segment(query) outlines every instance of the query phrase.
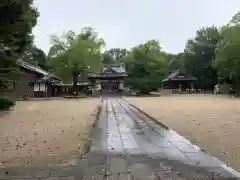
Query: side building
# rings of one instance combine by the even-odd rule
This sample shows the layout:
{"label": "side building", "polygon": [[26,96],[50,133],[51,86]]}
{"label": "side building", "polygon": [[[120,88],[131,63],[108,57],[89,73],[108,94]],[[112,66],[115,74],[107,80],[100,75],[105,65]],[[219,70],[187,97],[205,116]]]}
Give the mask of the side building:
{"label": "side building", "polygon": [[20,71],[15,80],[12,87],[0,93],[1,96],[10,96],[18,99],[25,98],[32,98],[34,97],[39,98],[52,97],[56,96],[58,92],[59,86],[61,82],[60,78],[57,77],[53,75],[49,72],[41,68],[28,63],[21,60],[20,59],[17,63],[18,66]]}
{"label": "side building", "polygon": [[184,72],[179,71],[181,70],[176,70],[165,78],[162,82],[162,89],[168,89],[180,92],[184,92],[188,90],[194,89],[194,82],[198,79],[195,77],[191,76]]}

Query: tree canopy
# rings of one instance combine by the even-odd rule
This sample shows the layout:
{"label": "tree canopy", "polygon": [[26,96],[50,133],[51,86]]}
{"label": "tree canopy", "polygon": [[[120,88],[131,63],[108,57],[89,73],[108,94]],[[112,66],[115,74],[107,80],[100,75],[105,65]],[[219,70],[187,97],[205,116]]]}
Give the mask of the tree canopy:
{"label": "tree canopy", "polygon": [[122,62],[126,55],[127,55],[127,50],[125,49],[117,48],[113,48],[109,50],[108,50],[103,53],[103,58],[102,60],[103,64],[112,64],[120,62]]}
{"label": "tree canopy", "polygon": [[197,88],[206,89],[213,89],[214,85],[216,84],[218,79],[216,71],[212,66],[213,61],[215,57],[215,51],[217,44],[221,38],[218,29],[215,27],[207,27],[199,30],[198,30],[196,35],[194,39],[190,39],[187,43],[185,48],[183,57],[184,61],[184,67],[186,72],[193,76],[198,78],[196,85]]}
{"label": "tree canopy", "polygon": [[223,80],[227,80],[231,82],[238,91],[239,93],[240,89],[240,51],[239,53],[240,45],[240,27],[239,25],[235,25],[224,29],[221,33],[222,38],[221,42],[220,40],[216,49],[216,57],[213,64],[216,69],[217,69],[219,77]]}
{"label": "tree canopy", "polygon": [[[187,41],[184,51],[176,54],[168,53],[163,51],[158,41],[154,39],[138,45],[129,50],[118,48],[113,48],[101,53],[101,49],[104,41],[98,38],[96,32],[91,28],[84,28],[80,34],[76,35],[74,32],[70,31],[64,36],[63,40],[57,37],[53,37],[53,45],[49,51],[48,60],[53,66],[56,73],[62,77],[71,77],[75,80],[77,76],[87,71],[102,67],[101,64],[111,64],[121,62],[125,63],[128,76],[126,83],[130,88],[137,90],[143,93],[147,93],[160,87],[162,79],[172,72],[178,70],[182,71],[197,78],[194,87],[207,90],[212,90],[217,83],[224,81],[232,82],[234,86],[240,86],[240,74],[238,70],[240,65],[238,51],[240,44],[239,12],[225,26],[218,28],[214,26],[208,27],[204,27],[196,31],[196,35]],[[88,53],[89,47],[95,53]]]}
{"label": "tree canopy", "polygon": [[126,82],[131,88],[135,90],[139,90],[140,92],[145,94],[150,92],[151,91],[160,87],[161,81],[167,74],[168,70],[168,63],[166,54],[162,51],[159,42],[155,40],[151,40],[144,43],[146,44],[141,44],[137,46],[130,50],[130,51],[124,59],[124,60],[128,74],[128,78],[127,78]]}
{"label": "tree canopy", "polygon": [[0,16],[6,18],[1,18],[0,23],[0,44],[11,49],[12,52],[17,56],[23,53],[26,48],[32,41],[33,36],[32,35],[32,28],[36,25],[37,21],[38,13],[36,9],[32,6],[33,2],[33,0],[22,1],[20,0],[4,0],[1,2],[0,11]]}
{"label": "tree canopy", "polygon": [[76,34],[72,31],[69,31],[60,38],[52,35],[52,46],[50,49],[48,56],[48,60],[49,64],[51,64],[54,69],[56,74],[60,77],[65,80],[70,80],[70,78],[76,87],[76,83],[77,84],[79,76],[83,76],[89,72],[94,72],[99,70],[101,66],[101,51],[104,44],[103,39],[99,38],[98,35],[93,28],[89,27],[82,28],[81,34]]}
{"label": "tree canopy", "polygon": [[81,31],[76,33],[70,30],[61,37],[55,36],[50,37],[52,45],[47,55],[32,43],[32,28],[36,25],[38,15],[37,11],[32,5],[32,0],[25,1],[17,0],[2,0],[0,8],[0,17],[7,17],[0,20],[0,71],[1,75],[0,80],[0,90],[3,90],[11,86],[13,78],[12,74],[16,68],[16,60],[19,58],[41,67],[44,69],[54,71],[55,74],[66,81],[71,81],[75,87],[80,78],[84,78],[90,72],[99,72],[104,64],[113,64],[121,62],[125,63],[128,76],[126,83],[132,89],[137,90],[143,93],[147,93],[160,87],[162,79],[172,72],[178,70],[183,71],[197,78],[195,85],[196,88],[205,89],[213,89],[215,84],[226,81],[230,83],[240,92],[240,54],[238,50],[240,49],[240,11],[225,25],[219,28],[214,26],[201,28],[196,31],[196,35],[188,40],[183,51],[176,54],[164,52],[160,45],[159,41],[155,39],[149,40],[130,49],[122,48],[114,48],[103,51],[105,43],[103,39],[99,37],[96,31],[91,27],[84,27]]}
{"label": "tree canopy", "polygon": [[36,66],[42,67],[41,68],[46,70],[50,70],[50,66],[47,63],[47,57],[45,53],[42,49],[39,48],[34,45],[32,45],[27,48],[27,49],[24,53],[22,57],[22,61],[23,60],[27,62]]}
{"label": "tree canopy", "polygon": [[[1,0],[0,11],[0,59],[1,59],[0,64],[0,91],[4,91],[8,88],[13,87],[14,81],[14,76],[17,70],[16,64],[16,60],[21,57],[24,52],[28,46],[32,43],[32,28],[36,25],[37,21],[38,14],[36,9],[32,5],[32,0],[25,1],[17,0]],[[0,98],[0,108],[5,108],[5,105],[8,106],[5,98],[2,102]]]}

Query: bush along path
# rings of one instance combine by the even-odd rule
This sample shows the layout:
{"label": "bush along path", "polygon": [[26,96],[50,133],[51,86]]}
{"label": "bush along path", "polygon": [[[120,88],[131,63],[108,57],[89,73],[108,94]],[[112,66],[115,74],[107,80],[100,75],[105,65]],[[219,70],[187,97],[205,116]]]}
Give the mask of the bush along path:
{"label": "bush along path", "polygon": [[99,117],[92,135],[92,141],[89,153],[82,159],[74,159],[65,164],[54,166],[22,168],[2,168],[0,171],[0,179],[18,179],[63,180],[101,179],[124,180],[132,180],[136,179],[141,180],[186,180],[201,179],[205,180],[220,179],[239,179],[239,174],[219,160],[201,151],[201,149],[193,145],[187,140],[181,136],[158,123],[155,120],[120,98],[109,98],[103,100],[100,109]]}

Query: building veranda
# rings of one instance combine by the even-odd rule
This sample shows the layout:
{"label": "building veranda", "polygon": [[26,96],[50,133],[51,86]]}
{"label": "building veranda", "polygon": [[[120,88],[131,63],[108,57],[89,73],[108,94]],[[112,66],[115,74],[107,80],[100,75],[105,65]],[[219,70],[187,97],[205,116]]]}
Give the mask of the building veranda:
{"label": "building veranda", "polygon": [[118,63],[120,64],[115,64],[107,65],[103,67],[102,72],[98,73],[93,73],[89,74],[88,78],[91,85],[92,93],[95,94],[101,93],[114,94],[123,93],[125,90],[124,81],[127,76],[125,65],[122,63]]}
{"label": "building veranda", "polygon": [[193,77],[189,75],[186,73],[179,71],[181,70],[177,70],[175,71],[169,75],[162,81],[162,85],[161,89],[169,89],[173,91],[174,92],[190,92],[194,91],[194,82],[198,79],[195,77]]}

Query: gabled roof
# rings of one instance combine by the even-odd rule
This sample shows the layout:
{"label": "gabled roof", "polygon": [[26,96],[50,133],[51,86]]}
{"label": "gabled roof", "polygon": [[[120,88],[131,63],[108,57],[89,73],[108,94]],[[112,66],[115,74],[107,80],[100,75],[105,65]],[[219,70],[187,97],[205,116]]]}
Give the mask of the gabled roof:
{"label": "gabled roof", "polygon": [[17,63],[19,66],[23,68],[39,74],[43,76],[41,78],[36,81],[39,82],[49,82],[53,83],[59,81],[60,83],[61,79],[60,78],[45,70],[44,70],[41,68],[28,63],[22,60],[18,60]]}
{"label": "gabled roof", "polygon": [[127,77],[127,74],[125,73],[114,73],[116,74],[112,73],[108,73],[110,74],[105,73],[101,74],[90,73],[88,76],[88,78],[107,78],[122,77]]}
{"label": "gabled roof", "polygon": [[103,73],[106,72],[121,73],[126,73],[126,71],[124,63],[120,63],[118,64],[114,64],[106,65],[103,69]]}
{"label": "gabled roof", "polygon": [[38,82],[46,82],[54,84],[61,84],[62,83],[61,79],[55,76],[47,75],[44,76],[39,79],[35,81]]}
{"label": "gabled roof", "polygon": [[92,78],[96,77],[94,78],[101,77],[125,77],[127,76],[125,67],[124,63],[119,63],[117,64],[113,64],[107,65],[103,67],[102,72],[98,73],[91,73],[87,76],[91,78]]}
{"label": "gabled roof", "polygon": [[175,71],[168,76],[163,80],[163,82],[172,81],[194,81],[198,79],[195,77],[190,76],[185,73],[184,73],[179,70],[177,70]]}
{"label": "gabled roof", "polygon": [[43,75],[47,75],[50,73],[46,71],[39,67],[37,67],[22,60],[18,60],[17,63],[19,66],[26,69],[37,73]]}
{"label": "gabled roof", "polygon": [[[86,86],[90,85],[90,82],[79,82],[78,81],[77,86]],[[65,86],[65,87],[69,86],[73,86],[73,83],[60,83],[61,86]]]}
{"label": "gabled roof", "polygon": [[102,74],[103,73],[118,73],[117,70],[116,70],[111,67],[104,67]]}

